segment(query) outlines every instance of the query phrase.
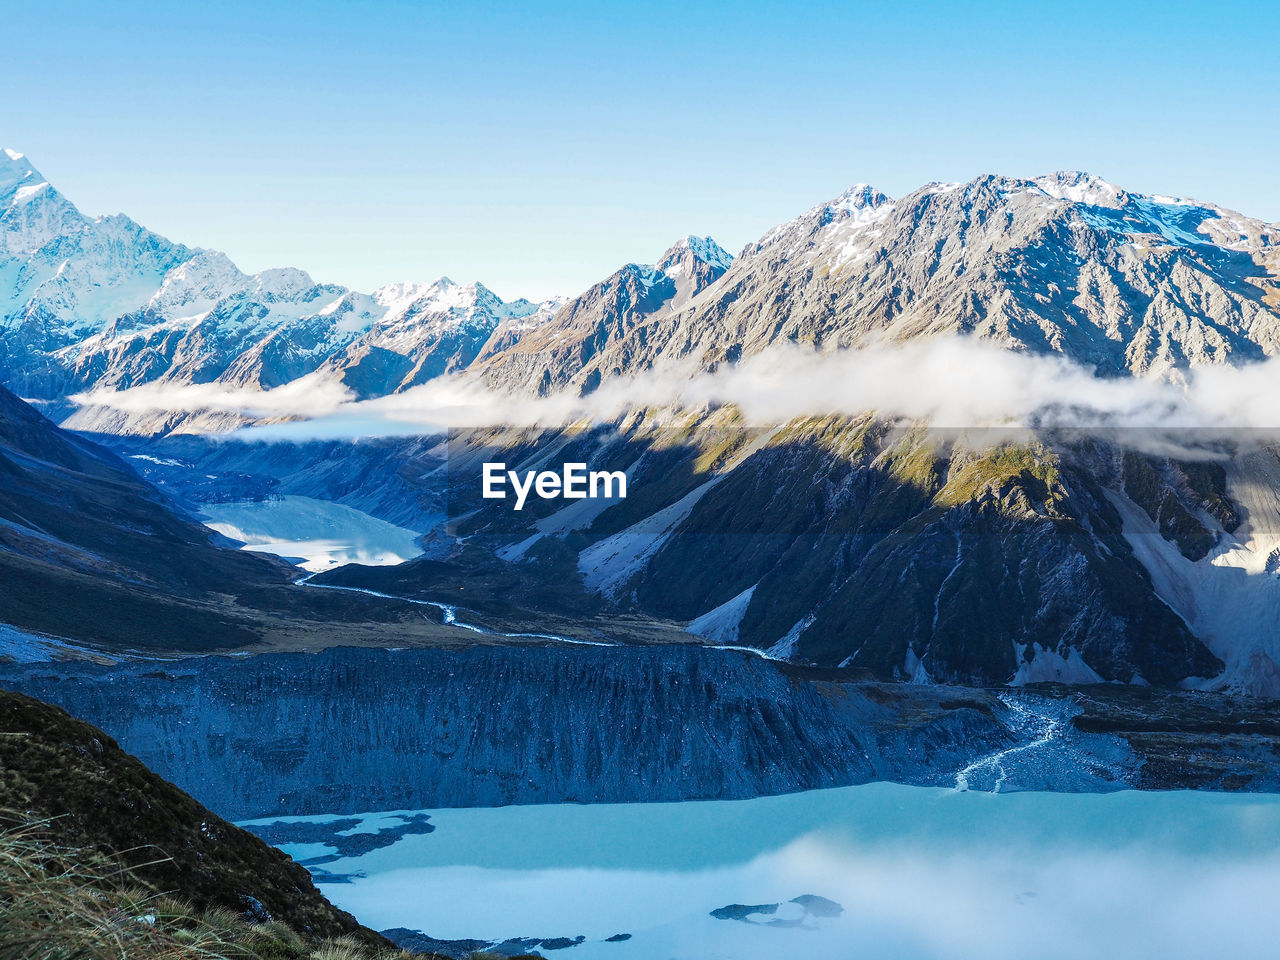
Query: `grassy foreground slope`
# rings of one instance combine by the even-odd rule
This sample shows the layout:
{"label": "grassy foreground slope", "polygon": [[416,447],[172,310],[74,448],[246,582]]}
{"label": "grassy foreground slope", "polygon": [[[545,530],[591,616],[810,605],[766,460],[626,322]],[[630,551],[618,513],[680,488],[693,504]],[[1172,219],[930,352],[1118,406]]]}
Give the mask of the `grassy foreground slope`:
{"label": "grassy foreground slope", "polygon": [[391,943],[327,901],[314,886],[306,870],[253,835],[217,817],[185,793],[154,774],[102,732],[57,708],[19,694],[0,691],[0,852],[0,957],[16,960],[203,957],[346,960],[397,955]]}

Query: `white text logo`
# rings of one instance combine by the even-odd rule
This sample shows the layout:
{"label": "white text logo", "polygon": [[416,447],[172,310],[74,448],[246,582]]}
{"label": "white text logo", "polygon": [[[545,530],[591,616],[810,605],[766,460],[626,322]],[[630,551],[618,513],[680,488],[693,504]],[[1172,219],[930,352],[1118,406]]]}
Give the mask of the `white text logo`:
{"label": "white text logo", "polygon": [[483,466],[483,479],[482,496],[487,499],[504,499],[508,496],[505,486],[509,483],[515,494],[514,510],[521,511],[531,490],[543,499],[582,499],[591,498],[624,499],[627,494],[627,477],[623,471],[587,471],[587,463],[564,463],[561,471],[526,471],[522,477],[515,471],[507,471],[505,463],[486,462]]}

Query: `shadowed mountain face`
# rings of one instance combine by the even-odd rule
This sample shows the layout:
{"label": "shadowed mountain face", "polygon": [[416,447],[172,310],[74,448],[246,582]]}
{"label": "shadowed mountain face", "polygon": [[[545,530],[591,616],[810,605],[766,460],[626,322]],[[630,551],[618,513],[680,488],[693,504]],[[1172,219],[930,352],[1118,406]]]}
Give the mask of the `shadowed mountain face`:
{"label": "shadowed mountain face", "polygon": [[[265,558],[212,548],[208,529],[182,515],[124,461],[102,447],[58,427],[9,392],[0,387],[0,468],[7,481],[0,489],[0,508],[9,547],[16,552],[21,543],[30,554],[81,569],[116,570],[139,582],[153,584],[180,595],[225,586],[248,576],[284,580],[280,566]],[[42,550],[34,546],[42,537],[46,545]]]}
{"label": "shadowed mountain face", "polygon": [[105,450],[60,429],[0,387],[0,562],[6,587],[0,595],[0,621],[61,636],[152,646],[161,637],[200,649],[202,637],[212,646],[251,642],[255,637],[249,629],[192,602],[219,593],[240,593],[250,585],[286,584],[286,570],[271,560],[213,546],[208,529],[180,516],[122,460]]}
{"label": "shadowed mountain face", "polygon": [[[578,580],[608,607],[680,622],[712,644],[744,644],[799,663],[860,669],[882,680],[984,684],[1105,681],[1172,686],[1223,677],[1263,693],[1271,684],[1260,665],[1278,655],[1265,633],[1253,638],[1206,629],[1171,604],[1145,564],[1156,544],[1172,564],[1233,577],[1210,563],[1232,540],[1241,520],[1229,505],[1226,470],[1217,465],[1145,457],[1095,439],[1036,442],[995,432],[961,439],[935,431],[893,427],[870,418],[795,421],[778,430],[748,429],[723,416],[676,425],[660,417],[619,430],[483,433],[455,436],[448,454],[455,531],[474,550],[486,545],[514,571],[540,572],[547,596]],[[500,459],[517,471],[550,458],[628,473],[632,495],[612,503],[531,500],[522,511],[479,498],[481,464]],[[458,572],[438,560],[418,559],[393,568],[347,568],[322,575],[320,581],[484,607],[511,598],[461,590]],[[1280,586],[1259,575],[1260,588]]]}
{"label": "shadowed mountain face", "polygon": [[309,636],[321,629],[335,639],[349,630],[365,630],[406,641],[434,628],[410,607],[356,595],[301,590],[292,585],[298,571],[281,560],[216,544],[218,538],[206,527],[185,515],[114,453],[59,428],[5,389],[0,390],[0,622],[38,633],[95,644],[107,650],[133,649],[205,651],[255,645],[265,638],[290,635]]}

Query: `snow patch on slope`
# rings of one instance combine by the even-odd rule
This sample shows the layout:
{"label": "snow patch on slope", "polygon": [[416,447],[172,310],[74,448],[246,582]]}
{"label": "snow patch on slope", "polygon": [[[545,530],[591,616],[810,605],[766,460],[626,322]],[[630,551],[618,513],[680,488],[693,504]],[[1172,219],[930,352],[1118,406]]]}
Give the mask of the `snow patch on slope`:
{"label": "snow patch on slope", "polygon": [[1172,245],[1189,246],[1212,244],[1231,250],[1255,251],[1280,244],[1280,231],[1277,227],[1210,203],[1204,203],[1173,196],[1131,194],[1114,184],[1086,173],[1067,171],[1036,178],[1031,182],[1047,196],[1072,203],[1083,208],[1076,212],[1090,227],[1107,232],[1138,237],[1152,235]]}
{"label": "snow patch on slope", "polygon": [[781,660],[788,660],[794,655],[795,649],[800,637],[817,619],[816,614],[808,614],[800,620],[781,638],[764,652],[767,656]]}
{"label": "snow patch on slope", "polygon": [[1124,536],[1151,576],[1156,592],[1225,665],[1222,675],[1192,685],[1215,689],[1231,689],[1255,695],[1280,696],[1280,579],[1269,561],[1280,548],[1280,461],[1274,451],[1264,450],[1243,454],[1226,464],[1229,497],[1242,507],[1247,521],[1232,534],[1224,533],[1218,545],[1203,559],[1193,562],[1182,555],[1176,546],[1163,538],[1149,516],[1128,498],[1112,493],[1108,496],[1123,518]]}
{"label": "snow patch on slope", "polygon": [[[782,428],[777,426],[772,429],[761,431],[754,440],[736,453],[732,459],[721,467],[719,472],[677,501],[617,533],[586,548],[578,555],[578,569],[583,575],[587,589],[600,592],[612,598],[616,596],[629,579],[642,569],[695,507],[698,501],[742,462],[767,445]],[[759,650],[751,647],[751,652],[759,654]]]}
{"label": "snow patch on slope", "polygon": [[[918,657],[912,647],[908,645],[904,661],[903,674],[908,682],[914,684],[928,685],[934,682],[924,664],[923,659]],[[899,674],[896,667],[895,675]]]}
{"label": "snow patch on slope", "polygon": [[[538,520],[534,526],[543,533],[562,536],[570,532],[588,528],[601,513],[625,499],[615,493],[610,496],[599,496],[570,501],[566,506],[549,515]],[[641,462],[642,457],[628,465],[623,472],[629,485],[633,479],[635,471]]]}
{"label": "snow patch on slope", "polygon": [[1078,650],[1073,646],[1068,646],[1066,657],[1057,651],[1046,648],[1037,643],[1032,644],[1033,655],[1030,661],[1025,660],[1027,645],[1014,643],[1015,659],[1019,666],[1009,685],[1018,686],[1043,682],[1056,682],[1068,684],[1079,684],[1102,683],[1104,679],[1086,663]]}
{"label": "snow patch on slope", "polygon": [[679,500],[633,525],[584,549],[579,555],[578,568],[583,575],[587,589],[600,592],[612,598],[616,597],[628,580],[642,569],[651,557],[655,555],[676,528],[691,512],[701,498],[723,479],[723,473],[700,485]]}
{"label": "snow patch on slope", "polygon": [[691,621],[686,628],[687,632],[700,636],[717,644],[733,644],[738,642],[739,627],[758,584],[753,585],[727,601]]}
{"label": "snow patch on slope", "polygon": [[1124,193],[1117,185],[1087,173],[1079,171],[1060,171],[1055,173],[1035,178],[1033,182],[1046,194],[1057,199],[1064,199],[1075,203],[1102,206],[1113,206],[1117,204]]}

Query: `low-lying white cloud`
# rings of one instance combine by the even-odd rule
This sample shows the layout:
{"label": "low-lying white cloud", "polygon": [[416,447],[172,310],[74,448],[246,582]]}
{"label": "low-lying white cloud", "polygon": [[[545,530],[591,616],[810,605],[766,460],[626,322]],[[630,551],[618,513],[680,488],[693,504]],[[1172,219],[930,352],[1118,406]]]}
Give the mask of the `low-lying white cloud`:
{"label": "low-lying white cloud", "polygon": [[353,394],[343,384],[315,375],[309,375],[265,391],[216,383],[193,384],[151,383],[124,390],[97,389],[70,396],[72,401],[84,407],[100,406],[135,414],[172,413],[229,413],[257,419],[297,417],[317,418],[331,415],[352,402]]}
{"label": "low-lying white cloud", "polygon": [[970,338],[946,337],[910,343],[822,353],[795,346],[776,346],[716,372],[702,372],[682,363],[609,380],[585,397],[570,389],[541,398],[495,389],[465,375],[439,378],[400,394],[357,402],[341,384],[312,375],[270,391],[227,389],[215,384],[187,385],[154,384],[120,392],[96,391],[73,398],[83,404],[95,404],[131,412],[225,412],[256,419],[299,419],[307,422],[254,430],[255,434],[281,437],[398,435],[490,426],[555,426],[582,421],[611,422],[631,410],[649,407],[698,409],[721,405],[735,405],[751,425],[768,425],[806,416],[859,415],[872,411],[885,419],[925,420],[935,427],[965,429],[988,426],[1086,429],[1219,430],[1280,428],[1280,358],[1241,366],[1202,367],[1161,378],[1104,377],[1064,357],[1016,352]]}

